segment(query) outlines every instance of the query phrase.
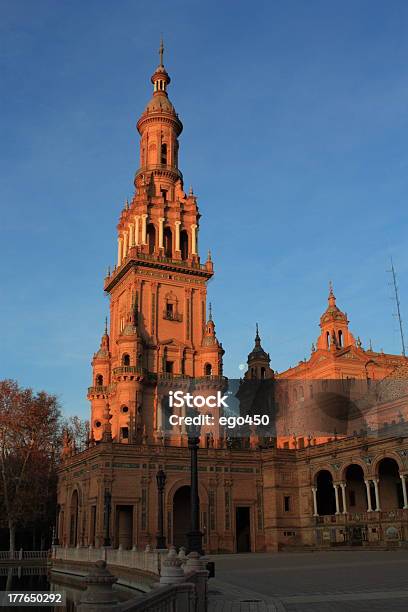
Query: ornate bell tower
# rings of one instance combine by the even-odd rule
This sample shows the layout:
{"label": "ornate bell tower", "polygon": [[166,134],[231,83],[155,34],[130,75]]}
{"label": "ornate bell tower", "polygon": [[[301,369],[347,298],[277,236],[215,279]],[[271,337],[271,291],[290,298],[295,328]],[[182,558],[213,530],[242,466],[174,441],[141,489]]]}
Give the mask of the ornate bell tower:
{"label": "ornate bell tower", "polygon": [[103,336],[103,345],[93,359],[93,385],[87,393],[92,405],[92,430],[95,440],[100,440],[106,427],[111,427],[113,440],[125,443],[143,443],[161,438],[164,427],[164,411],[159,391],[165,382],[169,387],[189,378],[221,377],[223,348],[216,338],[211,314],[208,323],[206,305],[207,283],[214,273],[210,253],[204,265],[200,261],[198,246],[199,212],[195,194],[184,192],[182,175],[178,167],[178,142],[183,126],[167,94],[170,78],[163,64],[163,44],[160,45],[160,64],[152,76],[153,94],[137,124],[140,140],[140,168],[135,172],[135,197],[122,210],[117,228],[118,242],[117,264],[105,279],[104,289],[110,296],[110,333]]}
{"label": "ornate bell tower", "polygon": [[330,283],[329,289],[328,304],[327,308],[320,318],[320,323],[321,333],[317,341],[317,348],[329,350],[333,352],[342,348],[350,346],[356,346],[356,342],[348,327],[349,322],[347,318],[347,314],[341,311],[336,304],[336,298],[334,294],[332,283]]}

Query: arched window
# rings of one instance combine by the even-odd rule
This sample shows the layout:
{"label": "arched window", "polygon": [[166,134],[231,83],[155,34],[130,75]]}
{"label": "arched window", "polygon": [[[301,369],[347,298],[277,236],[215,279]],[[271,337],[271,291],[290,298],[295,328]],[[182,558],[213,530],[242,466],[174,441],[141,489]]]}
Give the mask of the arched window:
{"label": "arched window", "polygon": [[155,249],[156,236],[156,232],[155,227],[153,224],[148,224],[147,229],[147,238],[148,250],[150,254],[153,254]]}
{"label": "arched window", "polygon": [[265,367],[261,367],[261,379],[265,379],[266,371]]}
{"label": "arched window", "polygon": [[330,334],[327,330],[326,334],[327,348],[330,348]]}
{"label": "arched window", "polygon": [[165,256],[171,258],[172,256],[172,233],[170,228],[166,227],[164,230],[163,241],[164,239],[164,246]]}
{"label": "arched window", "polygon": [[180,242],[181,256],[184,261],[188,258],[188,234],[186,230],[182,230],[180,234]]}
{"label": "arched window", "polygon": [[156,146],[155,144],[151,144],[149,147],[148,154],[149,160],[149,164],[157,164],[157,151]]}
{"label": "arched window", "polygon": [[96,381],[95,379],[96,385],[97,386],[103,386],[103,376],[101,374],[97,374],[99,375],[96,375]]}
{"label": "arched window", "polygon": [[344,346],[343,345],[343,335],[341,330],[339,330],[338,335],[339,348],[340,347]]}
{"label": "arched window", "polygon": [[212,372],[212,365],[210,363],[206,363],[204,367],[204,375],[207,376],[211,376]]}
{"label": "arched window", "polygon": [[130,366],[130,356],[127,354],[123,354],[122,359],[122,366]]}
{"label": "arched window", "polygon": [[162,143],[161,148],[161,164],[167,165],[167,145],[166,143]]}

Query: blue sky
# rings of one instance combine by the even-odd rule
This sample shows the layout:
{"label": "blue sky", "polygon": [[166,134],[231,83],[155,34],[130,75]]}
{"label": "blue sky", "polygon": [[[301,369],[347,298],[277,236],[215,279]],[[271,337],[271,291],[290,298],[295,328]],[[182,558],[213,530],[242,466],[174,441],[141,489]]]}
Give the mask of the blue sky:
{"label": "blue sky", "polygon": [[397,268],[403,313],[408,318],[408,262],[406,250],[408,166],[408,3],[371,1],[323,2],[159,1],[0,1],[0,242],[2,273],[0,308],[0,377],[14,377],[22,384],[58,394],[66,413],[87,416],[86,387],[91,383],[91,356],[98,346],[109,301],[101,288],[107,267],[115,262],[117,219],[125,199],[133,194],[133,176],[138,164],[138,136],[134,126],[151,94],[150,76],[157,63],[160,32],[165,36],[165,64],[173,80],[168,92],[184,124],[179,160],[187,188],[192,183],[201,209],[200,250],[203,257],[210,246],[217,273],[209,288],[218,334],[225,347],[225,374],[236,378],[253,344],[255,321],[259,321],[263,347],[271,353],[272,366],[280,371],[306,357],[318,334],[318,318],[326,306],[329,279],[333,280],[339,306],[348,312],[351,330],[379,350],[401,352],[388,271],[391,254]]}

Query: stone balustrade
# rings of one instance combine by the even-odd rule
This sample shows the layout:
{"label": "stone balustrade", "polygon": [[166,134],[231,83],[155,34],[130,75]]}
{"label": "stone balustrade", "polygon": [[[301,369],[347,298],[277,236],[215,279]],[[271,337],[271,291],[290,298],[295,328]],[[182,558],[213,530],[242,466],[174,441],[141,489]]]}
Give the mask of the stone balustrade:
{"label": "stone balustrade", "polygon": [[96,562],[100,560],[104,560],[111,566],[119,566],[136,569],[156,575],[160,575],[161,561],[163,555],[167,554],[167,551],[161,551],[151,550],[147,547],[146,551],[141,551],[134,549],[131,550],[115,549],[107,547],[95,548],[91,546],[87,547],[78,547],[72,548],[56,546],[53,549],[52,559],[66,561],[89,562]]}
{"label": "stone balustrade", "polygon": [[[97,560],[83,580],[86,587],[77,608],[79,612],[99,612],[103,610],[107,612],[175,612],[207,612],[208,604],[207,588],[208,572],[205,568],[205,558],[194,552],[186,556],[183,550],[177,555],[175,547],[171,546],[168,551],[143,551],[145,555],[155,554],[161,562],[160,582],[148,593],[142,596],[138,595],[120,604],[117,595],[112,586],[117,582],[117,578],[108,569],[106,560]],[[133,553],[139,551],[116,551],[105,549],[108,553]],[[61,549],[72,551],[76,549]],[[123,563],[123,557],[118,559]]]}

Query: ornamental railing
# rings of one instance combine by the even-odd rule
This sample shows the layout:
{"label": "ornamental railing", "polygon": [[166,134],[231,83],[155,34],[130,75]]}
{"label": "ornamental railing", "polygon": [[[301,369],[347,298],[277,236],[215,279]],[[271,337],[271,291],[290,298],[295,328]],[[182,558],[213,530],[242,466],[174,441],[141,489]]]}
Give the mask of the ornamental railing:
{"label": "ornamental railing", "polygon": [[48,550],[21,550],[7,551],[0,551],[0,561],[7,561],[30,560],[46,560],[50,554]]}
{"label": "ornamental railing", "polygon": [[136,374],[140,375],[144,374],[144,370],[142,367],[138,366],[118,366],[120,367],[113,368],[113,373],[114,375],[127,374]]}
{"label": "ornamental railing", "polygon": [[95,562],[100,560],[104,560],[110,565],[114,566],[116,565],[136,569],[156,575],[160,575],[161,560],[164,553],[149,550],[141,551],[134,549],[130,550],[116,549],[112,549],[104,547],[98,548],[90,547],[74,547],[76,548],[53,546],[52,558],[58,560],[88,562]]}
{"label": "ornamental railing", "polygon": [[98,386],[94,386],[88,387],[88,394],[106,394],[108,390],[107,386],[106,386],[96,385]]}

